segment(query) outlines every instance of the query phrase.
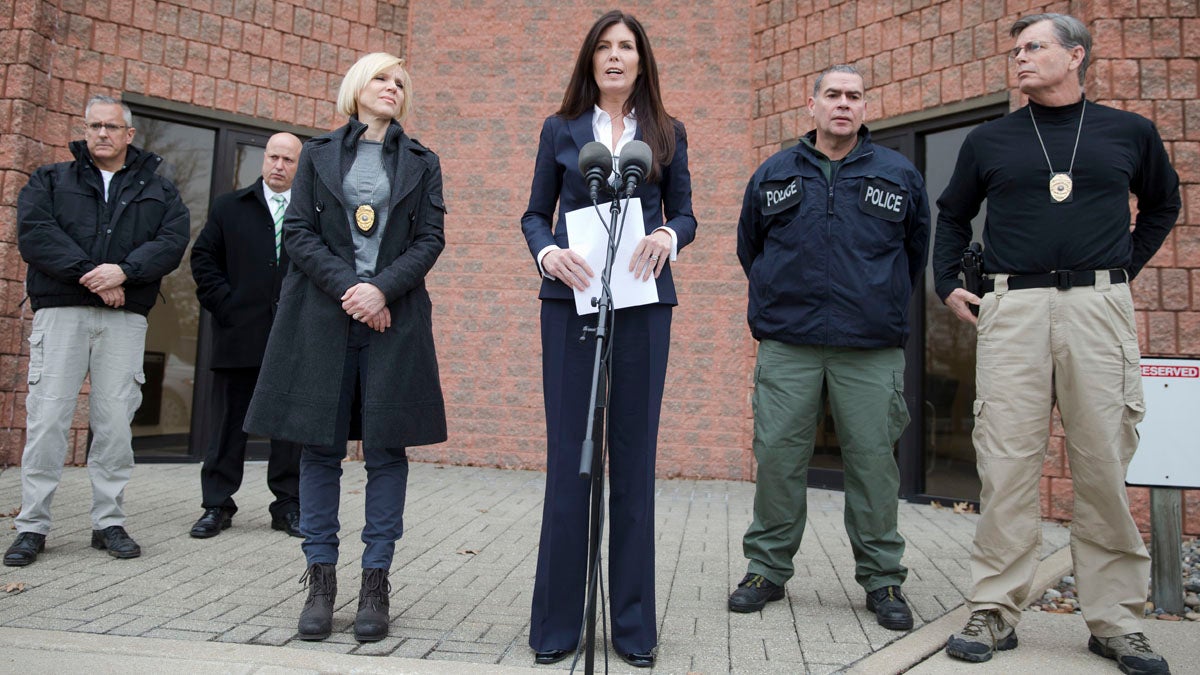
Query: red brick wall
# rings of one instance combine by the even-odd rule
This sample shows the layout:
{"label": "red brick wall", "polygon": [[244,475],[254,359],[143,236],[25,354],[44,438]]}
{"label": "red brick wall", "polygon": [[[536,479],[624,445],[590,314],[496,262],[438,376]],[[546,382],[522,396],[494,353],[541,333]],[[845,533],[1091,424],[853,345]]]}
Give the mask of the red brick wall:
{"label": "red brick wall", "polygon": [[[321,129],[339,125],[333,101],[343,73],[364,51],[403,51],[407,33],[407,1],[355,0],[297,3],[267,0],[10,0],[0,3],[0,241],[0,465],[19,463],[24,441],[24,401],[29,311],[20,312],[25,270],[16,248],[16,200],[30,173],[42,164],[70,159],[66,143],[82,136],[82,110],[90,95],[130,93]],[[87,399],[82,395],[74,422],[68,463],[83,462],[87,432]]]}
{"label": "red brick wall", "polygon": [[[109,0],[46,2],[27,0],[0,6],[0,66],[7,70],[0,126],[0,169],[5,172],[0,210],[1,283],[0,338],[0,463],[17,463],[23,442],[23,337],[19,309],[24,271],[15,250],[15,200],[29,173],[40,164],[67,158],[66,143],[80,133],[75,124],[88,95],[127,92],[322,129],[340,125],[332,103],[342,73],[364,51],[387,50],[407,55],[415,83],[415,112],[408,129],[443,155],[450,212],[447,229],[449,246],[430,281],[450,422],[450,442],[413,452],[420,458],[513,467],[540,467],[545,459],[539,364],[537,278],[519,229],[541,120],[557,107],[578,43],[598,12],[592,4],[549,2],[512,8],[425,1],[411,10],[415,31],[409,44],[409,4],[369,0],[296,4],[263,0]],[[748,10],[729,6],[679,14],[644,1],[627,7],[646,23],[660,62],[668,110],[688,124],[700,235],[675,268],[682,303],[676,312],[658,467],[663,475],[750,477],[749,412],[746,382],[753,346],[743,327],[744,291],[733,251],[738,197],[754,161],[736,150],[747,147],[750,89]],[[71,461],[82,461],[86,434],[86,397],[81,397]]]}
{"label": "red brick wall", "polygon": [[[540,280],[518,224],[526,205],[542,119],[556,111],[583,35],[605,8],[579,2],[471,3],[448,10],[445,1],[412,3],[411,69],[418,98],[411,131],[441,155],[446,182],[448,246],[431,277],[442,378],[449,406],[450,442],[413,452],[415,457],[522,468],[544,467],[545,455],[537,292]],[[750,417],[747,386],[754,348],[745,326],[745,285],[735,254],[735,229],[744,183],[755,163],[749,153],[751,84],[749,11],[734,3],[713,3],[685,10],[669,3],[642,1],[623,5],[644,24],[656,54],[667,111],[687,124],[698,234],[673,267],[680,303],[675,312],[659,446],[658,475],[746,479],[751,476]]]}
{"label": "red brick wall", "polygon": [[[15,250],[15,196],[35,166],[66,158],[66,141],[81,134],[76,121],[89,94],[127,92],[300,125],[329,128],[340,124],[332,102],[343,71],[364,51],[384,50],[406,54],[415,83],[416,108],[408,129],[442,155],[446,179],[448,248],[429,280],[450,422],[451,441],[413,452],[418,458],[511,467],[541,467],[544,457],[536,274],[520,231],[541,119],[556,110],[581,36],[601,10],[583,2],[480,3],[307,0],[10,0],[0,3],[0,393],[0,464],[18,462],[24,436],[23,266]],[[1007,28],[1018,15],[1044,10],[1073,12],[1087,21],[1098,43],[1087,89],[1092,97],[1155,119],[1184,181],[1185,215],[1160,254],[1134,285],[1143,349],[1153,355],[1200,355],[1200,105],[1196,93],[1200,24],[1195,1],[1021,3],[946,1],[704,3],[686,7],[640,0],[624,5],[646,24],[659,59],[667,108],[688,125],[699,235],[674,268],[682,304],[676,309],[660,446],[659,475],[751,478],[749,393],[754,347],[744,324],[745,283],[734,255],[734,229],[744,181],[759,162],[810,126],[804,104],[817,72],[832,62],[852,62],[868,74],[870,119],[882,119],[1011,89]],[[1045,462],[1043,513],[1069,520],[1069,477],[1058,433]],[[81,398],[71,460],[82,460],[86,430],[86,398]],[[1186,494],[1186,531],[1200,534],[1200,492]]]}

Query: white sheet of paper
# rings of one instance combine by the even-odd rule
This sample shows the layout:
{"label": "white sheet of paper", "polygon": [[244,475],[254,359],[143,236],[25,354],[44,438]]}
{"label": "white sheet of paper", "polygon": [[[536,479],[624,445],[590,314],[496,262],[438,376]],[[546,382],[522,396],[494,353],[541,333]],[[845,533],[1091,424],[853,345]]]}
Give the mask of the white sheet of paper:
{"label": "white sheet of paper", "polygon": [[[657,287],[653,276],[644,282],[629,271],[629,262],[638,243],[646,234],[640,198],[633,198],[622,203],[627,212],[618,216],[618,228],[623,217],[624,225],[612,268],[611,285],[614,309],[658,303]],[[587,289],[574,292],[577,311],[580,316],[598,312],[598,308],[592,304],[592,297],[598,298],[601,291],[600,278],[604,268],[608,238],[606,226],[610,213],[610,203],[601,203],[598,209],[604,220],[597,213],[597,209],[591,206],[566,213],[565,220],[571,249],[585,258],[595,275]]]}

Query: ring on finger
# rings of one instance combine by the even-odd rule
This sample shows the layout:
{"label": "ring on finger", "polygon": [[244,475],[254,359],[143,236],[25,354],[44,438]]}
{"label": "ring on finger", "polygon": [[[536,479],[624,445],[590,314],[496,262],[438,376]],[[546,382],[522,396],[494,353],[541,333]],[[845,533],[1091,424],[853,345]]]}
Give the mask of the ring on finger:
{"label": "ring on finger", "polygon": [[652,261],[658,261],[660,257],[660,256],[656,254],[652,254],[650,257],[651,262]]}

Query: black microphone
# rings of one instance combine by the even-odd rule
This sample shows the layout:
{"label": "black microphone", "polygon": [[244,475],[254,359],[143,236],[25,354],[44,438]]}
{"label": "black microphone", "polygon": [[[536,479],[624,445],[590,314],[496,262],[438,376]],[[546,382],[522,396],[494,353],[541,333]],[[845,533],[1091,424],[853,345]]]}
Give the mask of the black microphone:
{"label": "black microphone", "polygon": [[579,169],[588,185],[590,198],[593,202],[597,201],[600,187],[604,185],[613,168],[613,160],[610,151],[602,142],[593,141],[584,145],[580,150],[578,163]]}
{"label": "black microphone", "polygon": [[631,195],[636,188],[649,174],[653,159],[652,151],[646,143],[636,140],[632,140],[625,145],[619,158],[620,175],[625,186],[626,196]]}

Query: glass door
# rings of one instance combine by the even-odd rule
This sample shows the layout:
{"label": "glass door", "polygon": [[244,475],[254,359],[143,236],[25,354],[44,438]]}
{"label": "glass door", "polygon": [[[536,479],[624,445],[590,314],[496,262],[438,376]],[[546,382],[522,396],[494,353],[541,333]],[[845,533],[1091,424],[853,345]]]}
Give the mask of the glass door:
{"label": "glass door", "polygon": [[[975,456],[972,442],[975,369],[975,328],[957,320],[936,296],[930,255],[909,307],[910,336],[906,348],[905,396],[912,420],[898,443],[897,454],[901,477],[900,496],[915,501],[957,501],[978,502],[980,486],[975,467]],[[932,229],[930,248],[936,236],[937,210],[936,201],[947,186],[965,136],[978,125],[1007,113],[1007,103],[1001,103],[873,133],[875,142],[904,154],[924,174],[929,201]],[[985,206],[973,223],[977,240],[981,231]]]}
{"label": "glass door", "polygon": [[[180,267],[163,279],[160,298],[149,314],[144,363],[146,379],[142,392],[144,401],[132,420],[133,444],[136,456],[152,455],[182,459],[189,455],[189,437],[194,403],[199,308],[189,262],[190,245]],[[193,241],[205,222],[211,195],[216,134],[215,130],[135,114],[134,125],[137,131],[133,144],[163,156],[164,162],[158,171],[175,183],[191,215],[191,237]]]}
{"label": "glass door", "polygon": [[[973,430],[973,403],[975,396],[975,357],[976,335],[974,327],[957,319],[942,303],[935,292],[931,259],[927,265],[923,291],[924,315],[923,384],[922,388],[921,443],[924,494],[952,501],[978,501],[980,490],[971,435]],[[968,132],[978,125],[970,125],[923,135],[926,162],[925,177],[931,200],[931,220],[936,224],[938,211],[936,201],[949,182],[959,150]],[[986,202],[973,222],[974,240],[981,241]]]}
{"label": "glass door", "polygon": [[[189,247],[179,268],[163,279],[161,298],[149,314],[144,363],[146,377],[142,403],[133,420],[133,447],[138,461],[175,461],[200,459],[218,425],[222,402],[213,390],[209,365],[210,315],[199,306],[191,273]],[[229,124],[182,114],[135,108],[136,145],[164,157],[161,172],[174,182],[190,212],[190,238],[193,242],[206,222],[212,197],[252,184],[260,175],[265,145],[271,132],[242,128],[232,128]],[[252,441],[247,453],[250,457],[265,456],[265,443]]]}
{"label": "glass door", "polygon": [[[198,385],[197,404],[193,412],[190,438],[193,456],[202,457],[221,423],[220,414],[224,407],[223,393],[211,386],[210,366],[213,319],[208,311],[198,307],[197,361],[196,359]],[[220,135],[215,175],[213,197],[251,185],[261,176],[265,145],[271,134],[240,131],[224,130]],[[246,458],[251,459],[266,459],[269,455],[269,440],[251,436],[247,444]]]}

